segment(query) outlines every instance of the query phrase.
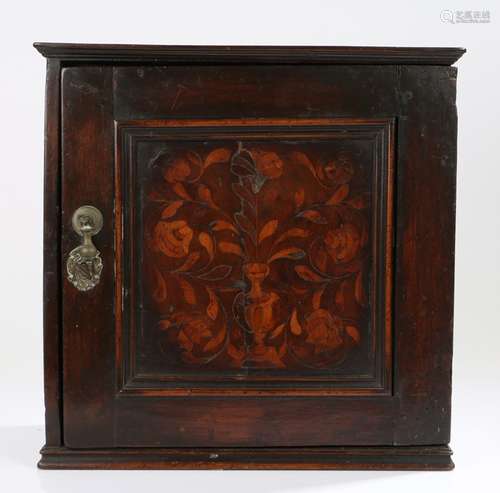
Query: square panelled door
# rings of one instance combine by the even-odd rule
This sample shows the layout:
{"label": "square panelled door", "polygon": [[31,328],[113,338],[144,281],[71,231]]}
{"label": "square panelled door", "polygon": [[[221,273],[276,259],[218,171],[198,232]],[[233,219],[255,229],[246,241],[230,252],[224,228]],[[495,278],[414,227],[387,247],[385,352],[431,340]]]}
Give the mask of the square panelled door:
{"label": "square panelled door", "polygon": [[45,222],[45,346],[46,440],[40,468],[360,468],[451,469],[449,446],[453,296],[454,217],[456,152],[455,63],[464,50],[451,48],[298,48],[115,46],[40,44],[36,47],[48,58],[46,126]]}

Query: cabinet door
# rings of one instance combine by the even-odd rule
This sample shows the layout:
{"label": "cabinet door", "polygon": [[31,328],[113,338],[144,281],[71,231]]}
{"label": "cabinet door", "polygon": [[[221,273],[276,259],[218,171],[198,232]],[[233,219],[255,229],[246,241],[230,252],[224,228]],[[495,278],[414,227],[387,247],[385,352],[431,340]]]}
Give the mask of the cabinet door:
{"label": "cabinet door", "polygon": [[[425,251],[410,234],[420,231],[424,206],[410,203],[425,178],[431,177],[430,190],[438,184],[424,164],[415,184],[407,182],[419,158],[415,138],[425,121],[401,102],[396,86],[403,83],[397,67],[241,66],[103,67],[66,67],[62,79],[63,203],[63,251],[67,256],[80,240],[71,227],[73,212],[84,204],[101,210],[104,227],[92,238],[100,256],[99,264],[86,266],[96,274],[97,284],[83,290],[68,278],[63,286],[63,333],[64,439],[69,447],[218,447],[382,445],[416,443],[447,443],[448,423],[436,428],[437,402],[424,403],[430,395],[448,407],[448,396],[438,396],[446,368],[434,362],[440,340],[426,325],[429,315],[412,311],[428,290]],[[396,164],[395,125],[401,143]],[[396,175],[401,201],[395,210]],[[415,272],[416,251],[424,274]],[[438,376],[431,382],[417,371]],[[419,149],[427,160],[433,150]],[[426,415],[417,416],[426,404]]]}

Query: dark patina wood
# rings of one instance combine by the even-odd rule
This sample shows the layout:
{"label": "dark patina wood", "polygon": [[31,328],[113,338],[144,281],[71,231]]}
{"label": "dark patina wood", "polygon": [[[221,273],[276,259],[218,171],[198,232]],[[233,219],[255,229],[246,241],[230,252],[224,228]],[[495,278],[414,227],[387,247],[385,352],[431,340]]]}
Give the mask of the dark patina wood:
{"label": "dark patina wood", "polygon": [[75,450],[46,447],[42,450],[43,456],[39,464],[41,469],[214,469],[321,470],[449,470],[452,466],[450,459],[451,450],[446,446],[423,446],[419,447],[326,447],[305,448],[295,447],[274,449],[265,447],[249,449],[240,448],[224,449],[164,449],[158,448]]}
{"label": "dark patina wood", "polygon": [[281,63],[292,64],[391,64],[406,65],[410,64],[425,65],[450,65],[456,62],[466,50],[459,48],[404,47],[353,47],[277,46],[184,46],[140,45],[112,45],[57,43],[34,43],[35,48],[45,57],[66,60],[101,62],[138,62],[169,63],[178,62],[182,64],[189,63],[196,63],[275,64]]}
{"label": "dark patina wood", "polygon": [[61,211],[60,130],[60,73],[61,65],[58,60],[48,60],[47,65],[45,126],[44,187],[44,245],[43,316],[44,338],[44,381],[46,436],[46,446],[63,446],[62,435],[62,424],[61,345],[61,254]]}
{"label": "dark patina wood", "polygon": [[63,403],[64,443],[68,446],[104,446],[112,443],[113,429],[113,392],[114,350],[115,342],[112,330],[114,323],[114,279],[113,258],[114,254],[113,201],[113,122],[111,89],[112,85],[112,70],[108,67],[63,68],[61,85],[62,89],[62,250],[67,255],[79,242],[78,236],[71,227],[72,213],[81,205],[92,204],[102,212],[106,225],[95,240],[105,263],[100,283],[92,291],[80,292],[66,279],[65,270],[66,255],[62,258],[64,278],[62,288],[63,303],[62,310],[63,363],[62,380],[64,390]]}
{"label": "dark patina wood", "polygon": [[[455,68],[449,67],[465,50],[453,48],[246,47],[165,47],[46,44],[35,45],[49,59],[47,85],[45,241],[45,316],[46,442],[39,467],[50,468],[451,469],[449,449],[453,296],[454,213],[456,150]],[[93,238],[105,264],[96,288],[80,293],[66,278],[66,258],[80,240],[71,227],[72,212],[86,203],[101,209],[105,227]]]}

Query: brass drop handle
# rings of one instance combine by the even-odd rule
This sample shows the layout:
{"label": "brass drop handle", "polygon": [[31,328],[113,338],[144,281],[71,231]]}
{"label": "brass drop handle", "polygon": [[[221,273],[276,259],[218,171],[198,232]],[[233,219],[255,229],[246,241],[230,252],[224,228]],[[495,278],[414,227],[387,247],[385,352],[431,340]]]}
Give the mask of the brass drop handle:
{"label": "brass drop handle", "polygon": [[103,267],[103,263],[99,253],[92,240],[92,236],[96,235],[102,229],[103,223],[103,217],[101,212],[95,207],[88,205],[84,205],[76,210],[72,217],[72,229],[82,237],[82,243],[71,251],[67,260],[67,279],[80,291],[87,291],[92,289],[99,283]]}

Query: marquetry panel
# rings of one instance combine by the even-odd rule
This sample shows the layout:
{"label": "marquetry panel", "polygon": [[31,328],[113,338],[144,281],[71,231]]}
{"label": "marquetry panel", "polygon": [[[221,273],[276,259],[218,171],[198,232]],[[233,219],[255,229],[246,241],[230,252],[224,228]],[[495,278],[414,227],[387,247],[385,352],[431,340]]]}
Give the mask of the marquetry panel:
{"label": "marquetry panel", "polygon": [[117,231],[119,285],[117,305],[124,309],[117,318],[119,387],[122,391],[160,393],[191,391],[219,392],[229,389],[263,392],[373,393],[390,391],[392,196],[393,176],[391,122],[376,120],[320,120],[278,121],[142,121],[117,123],[116,209]]}

